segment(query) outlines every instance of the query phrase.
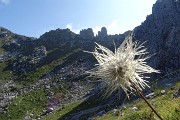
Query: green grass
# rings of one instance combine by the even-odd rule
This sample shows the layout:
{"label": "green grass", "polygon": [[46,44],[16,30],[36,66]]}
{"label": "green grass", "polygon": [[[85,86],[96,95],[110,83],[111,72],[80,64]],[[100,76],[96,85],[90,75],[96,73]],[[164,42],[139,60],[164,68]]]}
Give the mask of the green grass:
{"label": "green grass", "polygon": [[68,107],[66,107],[62,110],[55,112],[54,112],[51,114],[43,118],[43,120],[57,120],[67,114],[75,108],[79,106],[80,104],[80,102],[75,102],[77,103],[73,103],[66,106]]}
{"label": "green grass", "polygon": [[[131,120],[156,120],[154,119],[158,117],[157,116],[151,112],[151,110],[143,100],[141,100],[132,104],[127,105],[125,109],[119,109],[117,112],[117,114],[111,113],[113,112],[108,112],[108,113],[102,116],[95,118],[94,120]],[[156,93],[158,96],[154,98],[152,102],[154,107],[159,114],[160,114],[163,119],[168,120],[178,120],[180,115],[180,99],[178,98],[174,99],[172,96],[174,92],[175,93],[178,90],[180,86],[180,82],[175,85],[175,90],[167,89],[166,88],[167,93],[164,95],[160,95],[160,91],[161,89],[156,90]],[[136,111],[132,111],[131,107],[132,108],[133,107],[135,106],[139,109]],[[119,113],[123,113],[124,115],[125,116],[120,116]],[[150,102],[151,102],[152,100],[147,100]]]}
{"label": "green grass", "polygon": [[7,69],[8,70],[4,70],[8,67],[8,64],[9,60],[5,60],[3,63],[1,60],[0,65],[0,81],[6,81],[11,79],[12,75],[12,71]]}
{"label": "green grass", "polygon": [[35,90],[25,95],[22,95],[17,98],[16,97],[8,107],[9,112],[2,114],[0,114],[0,116],[1,120],[9,120],[7,119],[14,120],[23,120],[24,117],[27,111],[34,114],[34,118],[41,114],[44,107],[45,109],[46,105],[47,97],[46,98],[47,90],[46,92],[43,88],[39,88],[41,89]]}
{"label": "green grass", "polygon": [[59,59],[53,61],[49,64],[46,64],[40,67],[33,71],[32,71],[25,75],[21,76],[18,78],[17,77],[17,81],[22,83],[23,80],[23,85],[26,86],[28,86],[35,83],[42,78],[42,76],[51,71],[57,66],[63,64],[69,56],[81,50],[77,49],[73,51],[74,52],[69,53],[64,56],[59,58]]}
{"label": "green grass", "polygon": [[18,77],[16,81],[22,83],[23,86],[28,86],[35,83],[39,80],[40,80],[42,76],[51,70],[49,66],[47,65],[45,66],[41,66],[43,67],[38,68],[35,70],[25,75],[19,77],[19,79]]}
{"label": "green grass", "polygon": [[[73,114],[80,112],[84,110],[96,107],[98,105],[102,104],[98,98],[98,96],[93,96],[88,100],[83,102],[79,101],[77,101],[73,103],[65,105],[66,107],[63,109],[59,111],[53,113],[48,116],[44,117],[44,120],[59,120],[70,119],[70,118],[72,115]],[[83,120],[87,118],[87,116],[86,116],[81,116],[83,117],[79,119]]]}
{"label": "green grass", "polygon": [[1,55],[8,53],[8,52],[3,49],[2,46],[4,45],[1,41],[2,39],[0,37],[0,55],[3,54]]}
{"label": "green grass", "polygon": [[[127,105],[126,104],[124,108],[118,110],[115,114],[111,112],[109,112],[104,115],[93,119],[94,120],[156,120],[157,117],[151,110],[143,100],[139,100],[141,101],[135,102]],[[157,96],[152,100],[148,99],[149,103],[150,102],[153,100],[153,106],[162,117],[165,120],[178,120],[178,119],[180,115],[180,99],[178,98],[174,99],[172,96],[174,92],[175,93],[180,86],[180,82],[179,81],[173,88],[175,89],[166,89],[166,91],[167,91],[165,95],[161,95],[160,92],[162,88],[157,89],[156,92]],[[64,108],[65,109],[53,113],[48,116],[45,117],[44,120],[63,120],[70,117],[73,114],[81,111],[84,110],[95,107],[99,104],[101,104],[102,103],[98,103],[98,98],[94,98],[94,97],[90,100],[85,102],[79,103],[81,102],[77,102],[73,104],[68,105],[68,107]],[[84,120],[84,119],[88,118],[89,115],[84,115],[86,116],[82,116],[80,119]],[[132,107],[134,107],[134,106],[138,108],[138,110],[133,112]],[[99,111],[106,110],[106,108],[103,108],[99,110]],[[121,113],[125,114],[122,116],[119,114]],[[97,111],[94,113],[98,113],[99,112]],[[112,107],[113,110],[113,106],[109,106]]]}
{"label": "green grass", "polygon": [[[31,113],[35,114],[34,115],[33,118],[37,118],[38,116],[43,114],[42,110],[47,108],[47,106],[48,100],[47,95],[50,91],[54,93],[60,93],[62,96],[66,93],[64,92],[68,92],[67,88],[64,86],[59,86],[58,84],[58,87],[53,87],[52,89],[48,90],[47,90],[43,87],[41,87],[38,89],[32,91],[26,94],[21,95],[14,99],[10,105],[8,107],[8,111],[10,111],[5,114],[6,113],[0,113],[0,120],[9,120],[7,119],[14,120],[23,120],[28,110],[29,115]],[[54,113],[56,114],[52,114],[53,116],[51,116],[51,115],[44,119],[48,119],[51,120],[55,118],[57,118],[61,116],[62,114],[62,116],[68,112],[72,110],[72,109],[80,104],[80,102],[75,102],[77,103],[62,105],[64,106],[61,106],[66,108],[61,111]],[[52,117],[52,119],[50,118]]]}

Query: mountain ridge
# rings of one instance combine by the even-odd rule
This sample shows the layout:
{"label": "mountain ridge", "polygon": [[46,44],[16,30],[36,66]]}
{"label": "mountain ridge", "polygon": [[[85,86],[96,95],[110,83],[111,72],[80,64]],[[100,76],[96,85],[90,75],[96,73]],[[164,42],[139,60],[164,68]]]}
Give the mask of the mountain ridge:
{"label": "mountain ridge", "polygon": [[[179,23],[180,17],[180,1],[174,0],[160,0],[162,1],[157,1],[153,6],[151,15],[147,16],[146,20],[139,26],[134,29],[133,32],[134,39],[136,39],[140,41],[141,42],[147,41],[145,44],[146,48],[147,46],[147,51],[151,54],[155,54],[152,58],[148,63],[155,68],[160,70],[161,74],[158,75],[154,78],[156,79],[161,76],[164,76],[170,73],[172,73],[178,71],[180,67],[180,38],[180,21]],[[179,76],[179,72],[178,74],[174,75],[174,77],[175,77]],[[173,77],[172,74],[171,77]]]}

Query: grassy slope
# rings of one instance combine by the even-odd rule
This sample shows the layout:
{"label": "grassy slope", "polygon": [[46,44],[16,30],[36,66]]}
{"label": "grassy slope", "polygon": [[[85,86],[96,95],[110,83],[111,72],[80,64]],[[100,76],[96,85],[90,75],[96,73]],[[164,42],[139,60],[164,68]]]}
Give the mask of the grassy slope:
{"label": "grassy slope", "polygon": [[8,107],[9,112],[1,114],[0,115],[1,120],[5,120],[9,119],[14,120],[19,120],[23,119],[27,111],[34,114],[34,118],[35,117],[43,111],[41,110],[45,107],[46,103],[45,105],[47,99],[46,95],[47,93],[48,92],[43,89],[44,88],[39,88],[39,90],[33,91],[25,95],[21,95],[17,98],[12,101],[12,105],[11,103]]}
{"label": "grassy slope", "polygon": [[4,61],[5,62],[0,61],[0,82],[2,80],[3,81],[10,80],[12,76],[12,71],[8,70],[4,70],[7,68],[8,64],[8,60]]}
{"label": "grassy slope", "polygon": [[[179,87],[180,89],[180,82],[175,85],[175,89],[174,90],[168,89],[166,89],[167,93],[165,95],[161,95],[160,91],[162,90],[160,89],[156,90],[157,97],[151,100],[147,100],[150,102],[152,102],[154,107],[162,117],[163,119],[168,120],[178,120],[180,115],[180,98],[176,98],[175,100],[172,96],[177,90]],[[134,103],[126,106],[124,109],[119,109],[117,112],[117,114],[111,113],[113,112],[108,112],[108,113],[102,116],[96,118],[93,120],[118,120],[116,119],[123,120],[152,120],[158,117],[155,117],[157,116],[152,114],[150,109],[147,105],[143,100],[141,100],[139,101]],[[135,106],[139,109],[136,111],[132,111],[131,108],[134,107]],[[123,113],[124,115],[125,116],[120,116],[119,113]]]}
{"label": "grassy slope", "polygon": [[[0,116],[1,120],[13,119],[14,120],[19,120],[23,119],[27,111],[29,111],[29,113],[33,113],[36,118],[38,114],[39,115],[43,113],[42,112],[43,108],[46,108],[47,98],[46,96],[48,91],[44,90],[44,88],[40,88],[40,89],[35,90],[25,95],[24,94],[19,96],[13,100],[11,105],[8,106],[9,113],[8,111],[5,115],[5,113],[1,113]],[[23,85],[27,86],[34,83],[38,81],[42,76],[43,75],[52,70],[58,65],[63,64],[69,56],[80,51],[79,49],[75,49],[75,50],[56,60],[49,64],[48,64],[36,69],[36,71],[33,71],[28,74],[26,78],[26,81],[24,81]],[[6,61],[4,62],[0,62],[0,80],[2,79],[9,80],[12,75],[11,75],[10,71],[4,71],[4,67],[5,69],[7,66]],[[59,87],[57,91],[57,89],[53,89],[52,91],[57,92],[62,92],[63,94],[64,90],[63,90]],[[21,85],[20,87],[22,87]]]}
{"label": "grassy slope", "polygon": [[28,85],[36,83],[37,81],[41,79],[42,76],[51,71],[57,66],[63,64],[66,60],[66,58],[75,53],[80,51],[80,49],[76,49],[74,50],[69,53],[68,53],[62,57],[59,58],[55,60],[48,64],[46,64],[38,68],[34,71],[32,71],[26,75],[18,79],[19,83],[20,82],[24,81],[23,85],[28,86]]}
{"label": "grassy slope", "polygon": [[[82,102],[81,101],[77,101],[73,103],[69,104],[67,104],[65,108],[59,111],[55,112],[54,112],[48,116],[46,116],[45,115],[44,120],[63,120],[67,119],[67,120],[71,118],[72,114],[74,114],[82,111],[85,110],[96,107],[101,104],[101,103],[98,98],[97,96],[92,96],[89,100]],[[87,117],[88,116],[84,116],[80,119],[86,119]]]}
{"label": "grassy slope", "polygon": [[43,120],[57,120],[67,114],[75,108],[80,105],[80,104],[79,100],[78,102],[71,104],[68,105],[65,109],[55,112],[54,112],[51,114],[43,118]]}
{"label": "grassy slope", "polygon": [[[7,67],[8,63],[7,64],[8,60],[7,60],[4,62],[0,61],[0,81],[2,80],[5,81],[3,80],[8,80],[11,79],[9,78],[13,76],[12,75],[10,72],[12,71],[6,70],[8,71],[3,70]],[[2,47],[4,44],[2,42],[2,38],[0,38],[0,55],[5,55],[3,54],[9,53],[2,48]]]}
{"label": "grassy slope", "polygon": [[[53,89],[48,90],[43,87],[41,87],[26,94],[21,95],[14,99],[10,105],[9,104],[7,113],[0,113],[0,120],[9,120],[7,119],[14,120],[23,120],[27,112],[27,110],[29,114],[33,114],[33,118],[38,118],[38,116],[43,114],[42,110],[47,109],[48,103],[48,96],[49,92],[57,93],[61,93],[63,95],[66,91],[67,93],[67,89],[63,87],[64,88],[60,87],[56,88],[51,88]],[[72,108],[79,104],[80,102],[74,104],[73,105],[72,103],[70,107],[68,107],[62,111],[61,112],[58,116],[58,118],[61,113],[63,114],[61,115],[66,114],[66,110],[68,113],[71,109]],[[62,82],[61,84],[63,84]]]}
{"label": "grassy slope", "polygon": [[[109,112],[102,116],[93,119],[96,120],[152,120],[158,117],[152,114],[150,109],[147,105],[143,100],[140,100],[140,101],[132,103],[133,104],[126,105],[124,109],[119,109],[115,114],[111,112]],[[162,117],[166,120],[178,120],[178,118],[180,115],[180,99],[178,98],[174,99],[172,96],[174,92],[175,93],[180,86],[180,82],[176,84],[173,90],[171,89],[166,89],[167,93],[165,95],[161,95],[160,90],[161,92],[161,88],[157,89],[156,92],[157,97],[151,100],[147,100],[149,101],[153,101],[153,105],[154,107]],[[63,119],[62,120],[74,113],[76,113],[82,110],[89,109],[87,108],[91,108],[95,105],[92,103],[91,102],[88,106],[88,102],[82,103],[77,102],[77,103],[72,104],[60,111],[55,112],[44,118],[46,120],[59,120]],[[131,107],[132,108],[133,107],[135,106],[139,109],[136,111],[132,111]],[[120,117],[120,113],[122,113],[125,115],[121,116]],[[92,99],[95,101],[98,98]],[[83,116],[84,118],[80,118],[82,119],[86,118],[87,117]],[[98,113],[98,112],[99,111],[95,112]],[[98,110],[101,111],[103,110]]]}
{"label": "grassy slope", "polygon": [[3,49],[2,46],[5,45],[1,42],[2,40],[2,38],[0,38],[0,55],[3,54],[1,55],[8,53],[8,52]]}

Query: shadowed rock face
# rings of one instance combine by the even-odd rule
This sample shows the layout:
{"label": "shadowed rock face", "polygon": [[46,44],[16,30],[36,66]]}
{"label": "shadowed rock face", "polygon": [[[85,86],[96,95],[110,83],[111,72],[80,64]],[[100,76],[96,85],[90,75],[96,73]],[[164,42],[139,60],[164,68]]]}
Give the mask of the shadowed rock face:
{"label": "shadowed rock face", "polygon": [[94,38],[94,34],[92,28],[87,28],[89,29],[84,29],[80,31],[80,37],[81,37],[85,39],[93,39]]}
{"label": "shadowed rock face", "polygon": [[[157,69],[161,70],[161,73],[164,75],[174,72],[180,69],[180,0],[159,0],[153,5],[152,14],[148,16],[147,16],[146,20],[139,26],[134,29],[134,31],[133,35],[134,39],[140,40],[142,42],[147,41],[145,45],[148,49],[151,55],[152,54],[156,53],[149,62],[149,64]],[[179,72],[176,74],[172,76],[177,76]]]}
{"label": "shadowed rock face", "polygon": [[98,36],[101,37],[106,37],[107,35],[107,30],[104,26],[103,28],[102,26],[101,31],[98,31]]}

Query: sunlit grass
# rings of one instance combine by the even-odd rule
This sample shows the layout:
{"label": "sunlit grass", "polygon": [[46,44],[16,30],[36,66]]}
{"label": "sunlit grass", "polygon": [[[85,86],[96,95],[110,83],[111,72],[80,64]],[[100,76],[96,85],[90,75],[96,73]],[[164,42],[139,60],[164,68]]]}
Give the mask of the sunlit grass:
{"label": "sunlit grass", "polygon": [[9,119],[14,120],[22,120],[24,118],[27,111],[34,114],[34,118],[35,117],[40,114],[42,113],[43,108],[45,108],[47,99],[46,95],[47,93],[43,88],[39,88],[38,90],[31,91],[30,93],[21,95],[17,98],[16,97],[8,107],[8,111],[5,115],[5,112],[4,114],[0,114],[0,116],[1,120],[5,120]]}
{"label": "sunlit grass", "polygon": [[[175,88],[174,90],[168,89],[166,89],[167,93],[164,95],[157,94],[158,96],[151,100],[148,99],[149,102],[153,103],[153,105],[157,111],[161,114],[162,118],[166,120],[178,120],[178,119],[180,115],[180,99],[178,98],[173,98],[173,93],[175,93],[180,86],[180,82],[178,83],[177,83]],[[131,118],[133,118],[133,120],[148,120],[152,120],[157,118],[156,115],[151,115],[153,114],[151,110],[150,109],[143,100],[141,100],[132,104],[127,105],[125,109],[119,109],[118,112],[124,114],[124,116],[122,116],[115,114],[111,112],[108,113],[102,116],[96,118],[93,120],[132,120]],[[135,106],[139,109],[136,111],[132,111],[131,107],[132,108],[133,107]],[[160,92],[160,90],[156,90],[156,94],[158,92]]]}
{"label": "sunlit grass", "polygon": [[63,116],[71,111],[75,108],[81,103],[79,102],[75,102],[75,103],[67,105],[67,107],[59,111],[55,112],[54,112],[48,116],[44,117],[43,120],[57,120]]}

